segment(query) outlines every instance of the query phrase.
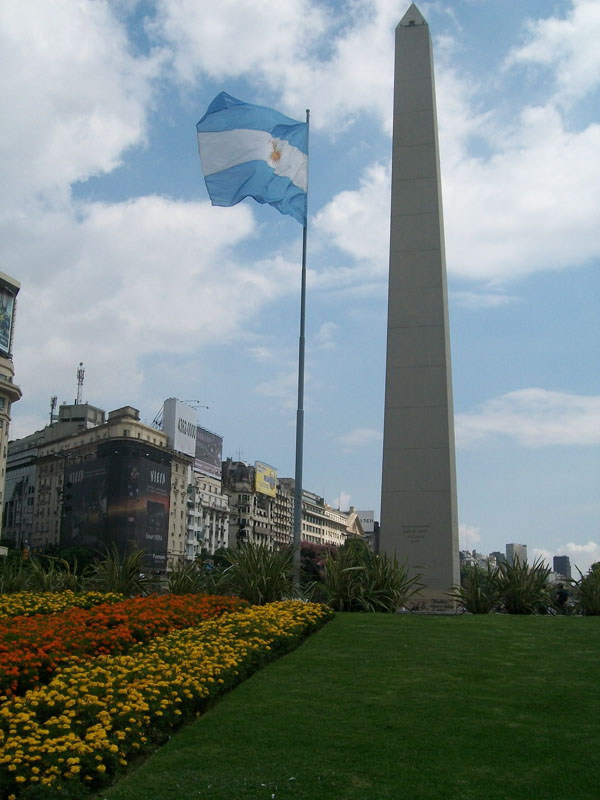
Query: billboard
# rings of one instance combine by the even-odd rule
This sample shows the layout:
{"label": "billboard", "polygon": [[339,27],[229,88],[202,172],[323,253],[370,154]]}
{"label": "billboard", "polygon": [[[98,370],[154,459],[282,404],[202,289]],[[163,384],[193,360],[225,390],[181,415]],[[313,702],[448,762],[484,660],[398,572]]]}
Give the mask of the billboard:
{"label": "billboard", "polygon": [[162,570],[166,568],[167,559],[168,529],[170,501],[171,467],[166,454],[147,447],[132,444],[113,446],[109,459],[109,474],[108,538],[116,543],[121,552],[136,548],[142,549],[146,554],[145,563],[148,569]]}
{"label": "billboard", "polygon": [[12,333],[15,303],[16,290],[11,290],[9,285],[0,280],[0,353],[6,357],[10,355]]}
{"label": "billboard", "polygon": [[108,479],[106,458],[94,458],[76,463],[66,462],[65,469],[63,495],[63,517],[61,529],[61,548],[77,547],[98,551],[103,549],[106,542],[108,511]]}
{"label": "billboard", "polygon": [[168,398],[163,405],[163,420],[162,427],[168,438],[168,446],[173,450],[191,456],[195,456],[196,448],[196,412],[192,407],[175,398]]}
{"label": "billboard", "polygon": [[171,468],[165,453],[148,446],[135,443],[120,444],[99,445],[97,457],[66,465],[63,501],[63,519],[61,529],[61,547],[82,547],[101,552],[107,544],[115,543],[121,554],[137,547],[145,552],[145,569],[165,570],[167,561],[168,530],[170,499]]}
{"label": "billboard", "polygon": [[277,473],[276,469],[262,462],[255,462],[255,488],[257,492],[273,497],[276,497],[277,479]]}
{"label": "billboard", "polygon": [[196,445],[195,454],[194,471],[199,473],[221,478],[222,450],[222,437],[198,426],[196,430]]}

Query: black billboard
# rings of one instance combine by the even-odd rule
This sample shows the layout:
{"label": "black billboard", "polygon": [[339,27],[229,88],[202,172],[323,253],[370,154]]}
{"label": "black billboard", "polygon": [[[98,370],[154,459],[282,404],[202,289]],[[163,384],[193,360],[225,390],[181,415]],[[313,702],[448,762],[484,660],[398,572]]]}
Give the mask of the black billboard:
{"label": "black billboard", "polygon": [[194,465],[194,471],[202,474],[211,475],[221,478],[222,450],[222,437],[205,429],[198,426],[196,434],[196,449]]}
{"label": "black billboard", "polygon": [[169,459],[164,453],[141,443],[123,443],[114,441],[101,444],[95,457],[76,463],[66,463],[61,537],[61,547],[84,547],[100,551],[113,542],[122,554],[137,547],[146,553],[146,568],[160,570],[166,569],[167,559],[171,472]]}

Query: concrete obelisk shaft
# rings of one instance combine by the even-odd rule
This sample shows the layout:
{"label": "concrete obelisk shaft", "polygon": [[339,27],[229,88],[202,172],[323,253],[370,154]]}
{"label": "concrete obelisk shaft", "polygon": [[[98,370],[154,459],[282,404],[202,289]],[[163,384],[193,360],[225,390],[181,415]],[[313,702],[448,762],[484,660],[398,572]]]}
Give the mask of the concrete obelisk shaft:
{"label": "concrete obelisk shaft", "polygon": [[429,27],[416,6],[412,4],[396,29],[396,45],[388,318],[380,550],[406,560],[411,574],[422,573],[426,588],[417,606],[423,610],[448,611],[454,608],[446,593],[459,579],[455,454],[446,273],[438,141],[432,51]]}

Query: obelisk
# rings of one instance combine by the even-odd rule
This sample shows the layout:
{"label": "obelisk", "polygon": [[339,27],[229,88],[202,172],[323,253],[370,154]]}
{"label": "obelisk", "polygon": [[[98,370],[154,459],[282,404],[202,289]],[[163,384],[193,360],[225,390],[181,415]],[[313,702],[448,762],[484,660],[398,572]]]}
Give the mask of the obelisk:
{"label": "obelisk", "polygon": [[432,48],[429,27],[415,4],[411,5],[396,29],[388,314],[380,544],[380,551],[406,561],[410,574],[422,573],[425,589],[414,605],[418,610],[447,612],[454,609],[446,591],[459,582],[456,475],[446,270]]}

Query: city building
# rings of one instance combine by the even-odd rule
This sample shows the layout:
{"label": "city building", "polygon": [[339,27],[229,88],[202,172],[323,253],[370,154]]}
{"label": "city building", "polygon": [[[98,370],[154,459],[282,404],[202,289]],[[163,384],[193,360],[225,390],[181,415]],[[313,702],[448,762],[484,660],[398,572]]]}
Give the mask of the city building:
{"label": "city building", "polygon": [[[0,271],[0,509],[4,501],[6,465],[12,404],[18,401],[22,395],[20,388],[14,383],[14,367],[12,359],[12,349],[16,303],[16,298],[20,288],[20,283]],[[2,527],[0,518],[0,536]]]}
{"label": "city building", "polygon": [[189,467],[188,476],[188,521],[185,558],[189,560],[193,560],[204,555],[213,555],[217,550],[229,547],[229,497],[222,492],[221,479],[214,476],[198,473]]}
{"label": "city building", "polygon": [[507,563],[512,566],[517,558],[521,565],[527,561],[527,546],[523,544],[509,543],[505,545],[506,559]]}
{"label": "city building", "polygon": [[[302,524],[301,541],[321,545],[331,545],[339,548],[351,537],[364,539],[364,533],[359,516],[353,507],[347,512],[332,508],[322,497],[303,488],[302,499]],[[280,483],[288,487],[293,499],[295,483],[293,478],[280,478]]]}
{"label": "city building", "polygon": [[375,514],[374,510],[357,510],[357,515],[360,521],[366,543],[373,552],[378,553],[379,551],[379,525],[375,518]]}
{"label": "city building", "polygon": [[[229,496],[230,516],[230,546],[245,542],[265,545],[271,550],[293,543],[293,518],[295,491],[294,478],[278,478],[275,469],[258,461],[253,465],[229,458],[222,465],[223,492]],[[364,534],[358,513],[352,508],[346,513],[330,507],[322,497],[303,489],[301,541],[341,547],[348,538],[353,536],[364,538]]]}
{"label": "city building", "polygon": [[567,580],[570,580],[572,576],[571,573],[570,557],[562,555],[564,556],[553,556],[553,571],[559,576]]}
{"label": "city building", "polygon": [[106,420],[104,411],[88,404],[61,405],[57,420],[42,430],[9,444],[7,464],[7,491],[5,495],[3,543],[22,550],[43,551],[52,547],[102,550],[104,545],[114,542],[123,551],[135,544],[146,552],[149,567],[161,572],[185,558],[187,535],[187,507],[188,469],[193,459],[168,449],[166,434],[142,423],[137,409],[127,406],[111,411]]}
{"label": "city building", "polygon": [[234,547],[242,543],[263,544],[272,550],[292,543],[293,515],[293,492],[285,482],[277,478],[275,469],[258,461],[253,465],[227,458],[222,464],[222,479],[223,491],[229,496],[230,518],[230,546]]}

